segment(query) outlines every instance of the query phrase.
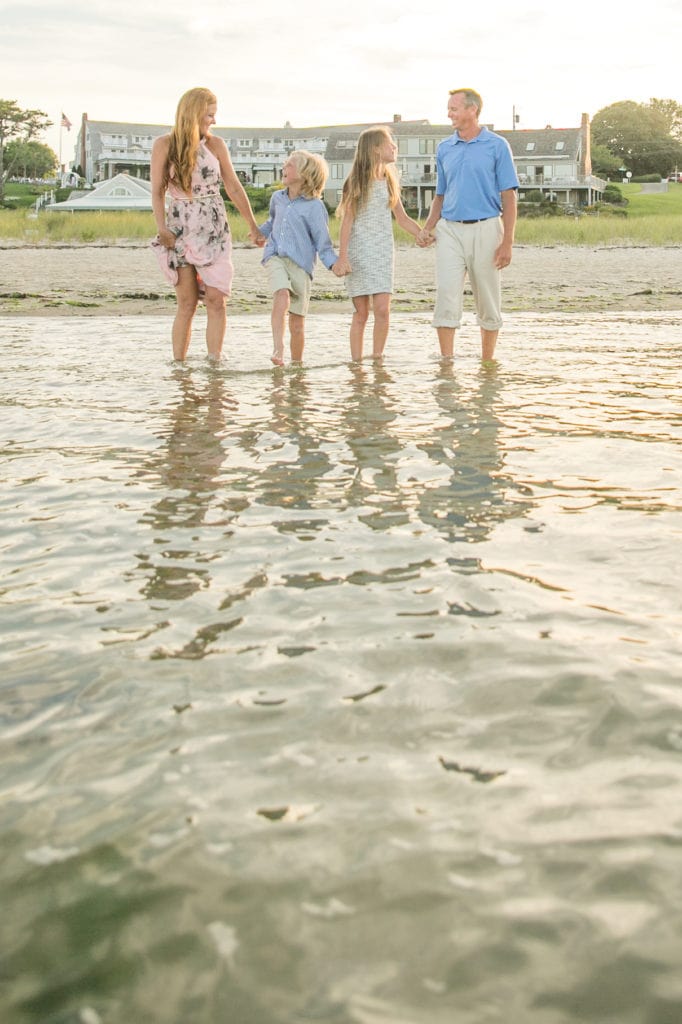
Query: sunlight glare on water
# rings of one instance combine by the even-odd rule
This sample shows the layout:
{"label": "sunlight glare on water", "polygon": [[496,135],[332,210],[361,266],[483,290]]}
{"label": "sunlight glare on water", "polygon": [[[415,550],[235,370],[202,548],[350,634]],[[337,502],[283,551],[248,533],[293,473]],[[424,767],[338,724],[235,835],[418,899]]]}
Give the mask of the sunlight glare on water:
{"label": "sunlight glare on water", "polygon": [[305,367],[271,368],[267,317],[230,320],[225,362],[209,366],[198,326],[186,366],[171,363],[168,318],[7,319],[3,324],[2,739],[3,1022],[235,1024],[484,1024],[488,1022],[666,1024],[682,1019],[679,863],[682,832],[680,613],[682,324],[676,314],[508,316],[496,364],[480,367],[474,327],[466,329],[453,365],[438,361],[427,318],[396,314],[384,365],[348,363],[346,317],[310,317]]}

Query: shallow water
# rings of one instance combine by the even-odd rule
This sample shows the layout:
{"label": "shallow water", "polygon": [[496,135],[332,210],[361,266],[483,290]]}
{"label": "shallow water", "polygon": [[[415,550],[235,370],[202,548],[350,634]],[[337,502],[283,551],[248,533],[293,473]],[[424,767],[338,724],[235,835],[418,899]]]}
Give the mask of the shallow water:
{"label": "shallow water", "polygon": [[682,1021],[680,850],[682,846],[682,715],[680,616],[682,322],[677,314],[507,317],[496,367],[480,368],[474,328],[468,327],[454,366],[439,363],[427,318],[396,315],[384,366],[348,364],[345,317],[310,317],[305,368],[271,369],[266,317],[231,320],[226,365],[209,367],[198,328],[185,369],[170,363],[167,318],[15,319],[0,324],[3,347],[2,862],[2,1024],[300,1024],[450,1024],[603,1022],[665,1024]]}

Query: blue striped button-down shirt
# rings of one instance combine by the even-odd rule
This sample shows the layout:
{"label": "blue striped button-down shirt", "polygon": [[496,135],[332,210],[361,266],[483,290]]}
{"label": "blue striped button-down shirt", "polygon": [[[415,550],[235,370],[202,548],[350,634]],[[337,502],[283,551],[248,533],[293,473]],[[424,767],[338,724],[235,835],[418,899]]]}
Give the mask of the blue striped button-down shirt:
{"label": "blue striped button-down shirt", "polygon": [[329,234],[327,211],[321,199],[299,196],[290,200],[287,188],[274,193],[271,199],[268,219],[259,229],[267,238],[262,262],[266,263],[273,255],[288,257],[312,277],[317,254],[328,270],[332,267],[338,258]]}

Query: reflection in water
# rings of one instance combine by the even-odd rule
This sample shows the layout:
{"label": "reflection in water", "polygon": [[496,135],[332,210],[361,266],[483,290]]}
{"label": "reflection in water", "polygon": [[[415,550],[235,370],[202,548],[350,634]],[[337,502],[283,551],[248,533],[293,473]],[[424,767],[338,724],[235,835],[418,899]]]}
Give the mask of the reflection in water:
{"label": "reflection in water", "polygon": [[[251,482],[254,491],[253,498],[263,505],[296,510],[314,509],[318,502],[318,494],[325,476],[331,468],[330,456],[322,449],[324,417],[319,411],[304,368],[287,373],[276,372],[272,387],[267,397],[271,410],[268,434],[259,441],[258,469]],[[320,526],[315,518],[294,516],[290,519],[274,523],[281,532],[307,532]]]}
{"label": "reflection in water", "polygon": [[[520,1021],[524,1024],[659,1024],[680,1020],[679,829],[670,809],[680,805],[679,640],[680,324],[620,318],[525,321],[505,335],[505,368],[479,370],[476,357],[436,369],[414,347],[430,345],[430,327],[410,324],[409,346],[384,367],[348,369],[344,328],[330,359],[301,373],[263,371],[247,325],[239,329],[241,364],[217,375],[160,372],[146,322],[97,321],[37,323],[21,342],[3,349],[12,401],[2,407],[8,444],[4,495],[3,692],[3,1024],[141,1023],[248,1024]],[[99,331],[105,372],[91,363]],[[547,574],[563,591],[535,585]]]}
{"label": "reflection in water", "polygon": [[453,363],[442,362],[439,367],[433,395],[445,418],[434,428],[432,440],[418,445],[438,467],[447,471],[439,484],[422,489],[418,504],[418,513],[423,522],[435,527],[450,541],[478,542],[485,539],[499,521],[519,514],[519,505],[508,500],[507,493],[510,483],[503,475],[503,456],[499,441],[501,423],[496,414],[496,404],[502,387],[497,364],[482,365],[474,389],[465,388],[458,383]]}
{"label": "reflection in water", "polygon": [[347,445],[353,455],[354,467],[352,479],[346,495],[351,506],[367,506],[368,510],[357,517],[374,530],[385,530],[397,524],[406,522],[408,518],[397,475],[397,466],[401,451],[400,441],[390,428],[397,418],[397,412],[392,401],[389,389],[393,382],[392,377],[381,363],[372,363],[368,369],[366,364],[353,364],[349,391],[345,399],[342,428]]}
{"label": "reflection in water", "polygon": [[224,444],[228,414],[232,417],[237,408],[237,402],[226,389],[223,376],[214,374],[200,387],[188,373],[178,371],[175,377],[180,399],[171,409],[167,427],[162,434],[164,444],[155,454],[144,473],[152,473],[163,494],[140,520],[154,527],[156,533],[154,554],[139,557],[140,567],[148,578],[142,592],[146,597],[182,600],[209,583],[209,571],[201,563],[201,551],[190,548],[191,534],[184,534],[180,548],[170,545],[164,534],[171,534],[178,528],[189,530],[203,526],[219,485],[221,468],[226,456]]}

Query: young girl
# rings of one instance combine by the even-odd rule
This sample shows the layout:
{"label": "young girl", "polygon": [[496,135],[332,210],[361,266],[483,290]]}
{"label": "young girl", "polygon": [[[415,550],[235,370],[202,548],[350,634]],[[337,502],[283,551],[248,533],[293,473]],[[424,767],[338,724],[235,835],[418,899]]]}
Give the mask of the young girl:
{"label": "young girl", "polygon": [[[233,273],[230,233],[220,189],[221,179],[229,196],[249,226],[249,236],[254,244],[264,245],[265,240],[259,233],[248,198],[233,168],[225,142],[209,132],[216,119],[217,102],[214,94],[205,88],[194,88],[184,94],[178,103],[175,125],[170,134],[157,138],[152,146],[151,166],[152,207],[159,235],[152,243],[164,274],[176,290],[177,309],[172,331],[173,356],[177,360],[184,360],[190,343],[192,321],[200,295],[204,298],[207,314],[206,340],[209,358],[220,359],[226,325],[225,300],[230,294]],[[171,197],[166,211],[166,191]]]}
{"label": "young girl", "polygon": [[[388,129],[382,125],[364,130],[360,135],[352,168],[344,184],[341,202],[336,215],[342,217],[339,252],[340,269],[347,274],[346,286],[354,306],[350,335],[351,359],[362,359],[364,332],[371,304],[374,315],[373,340],[373,358],[381,359],[389,328],[391,294],[393,289],[394,249],[392,223],[392,215],[401,227],[419,239],[420,225],[406,214],[400,198],[400,190],[394,165],[397,153],[397,147]],[[420,245],[429,244],[419,240]]]}
{"label": "young girl", "polygon": [[285,324],[288,312],[291,356],[294,361],[302,361],[304,345],[304,324],[309,305],[314,267],[318,255],[325,266],[339,276],[343,276],[328,230],[328,213],[321,199],[328,173],[326,162],[320,156],[301,150],[292,153],[283,165],[282,175],[283,189],[275,192],[271,199],[268,219],[259,229],[267,239],[262,262],[268,271],[273,298],[271,321],[273,340],[272,362],[278,366],[283,365]]}

